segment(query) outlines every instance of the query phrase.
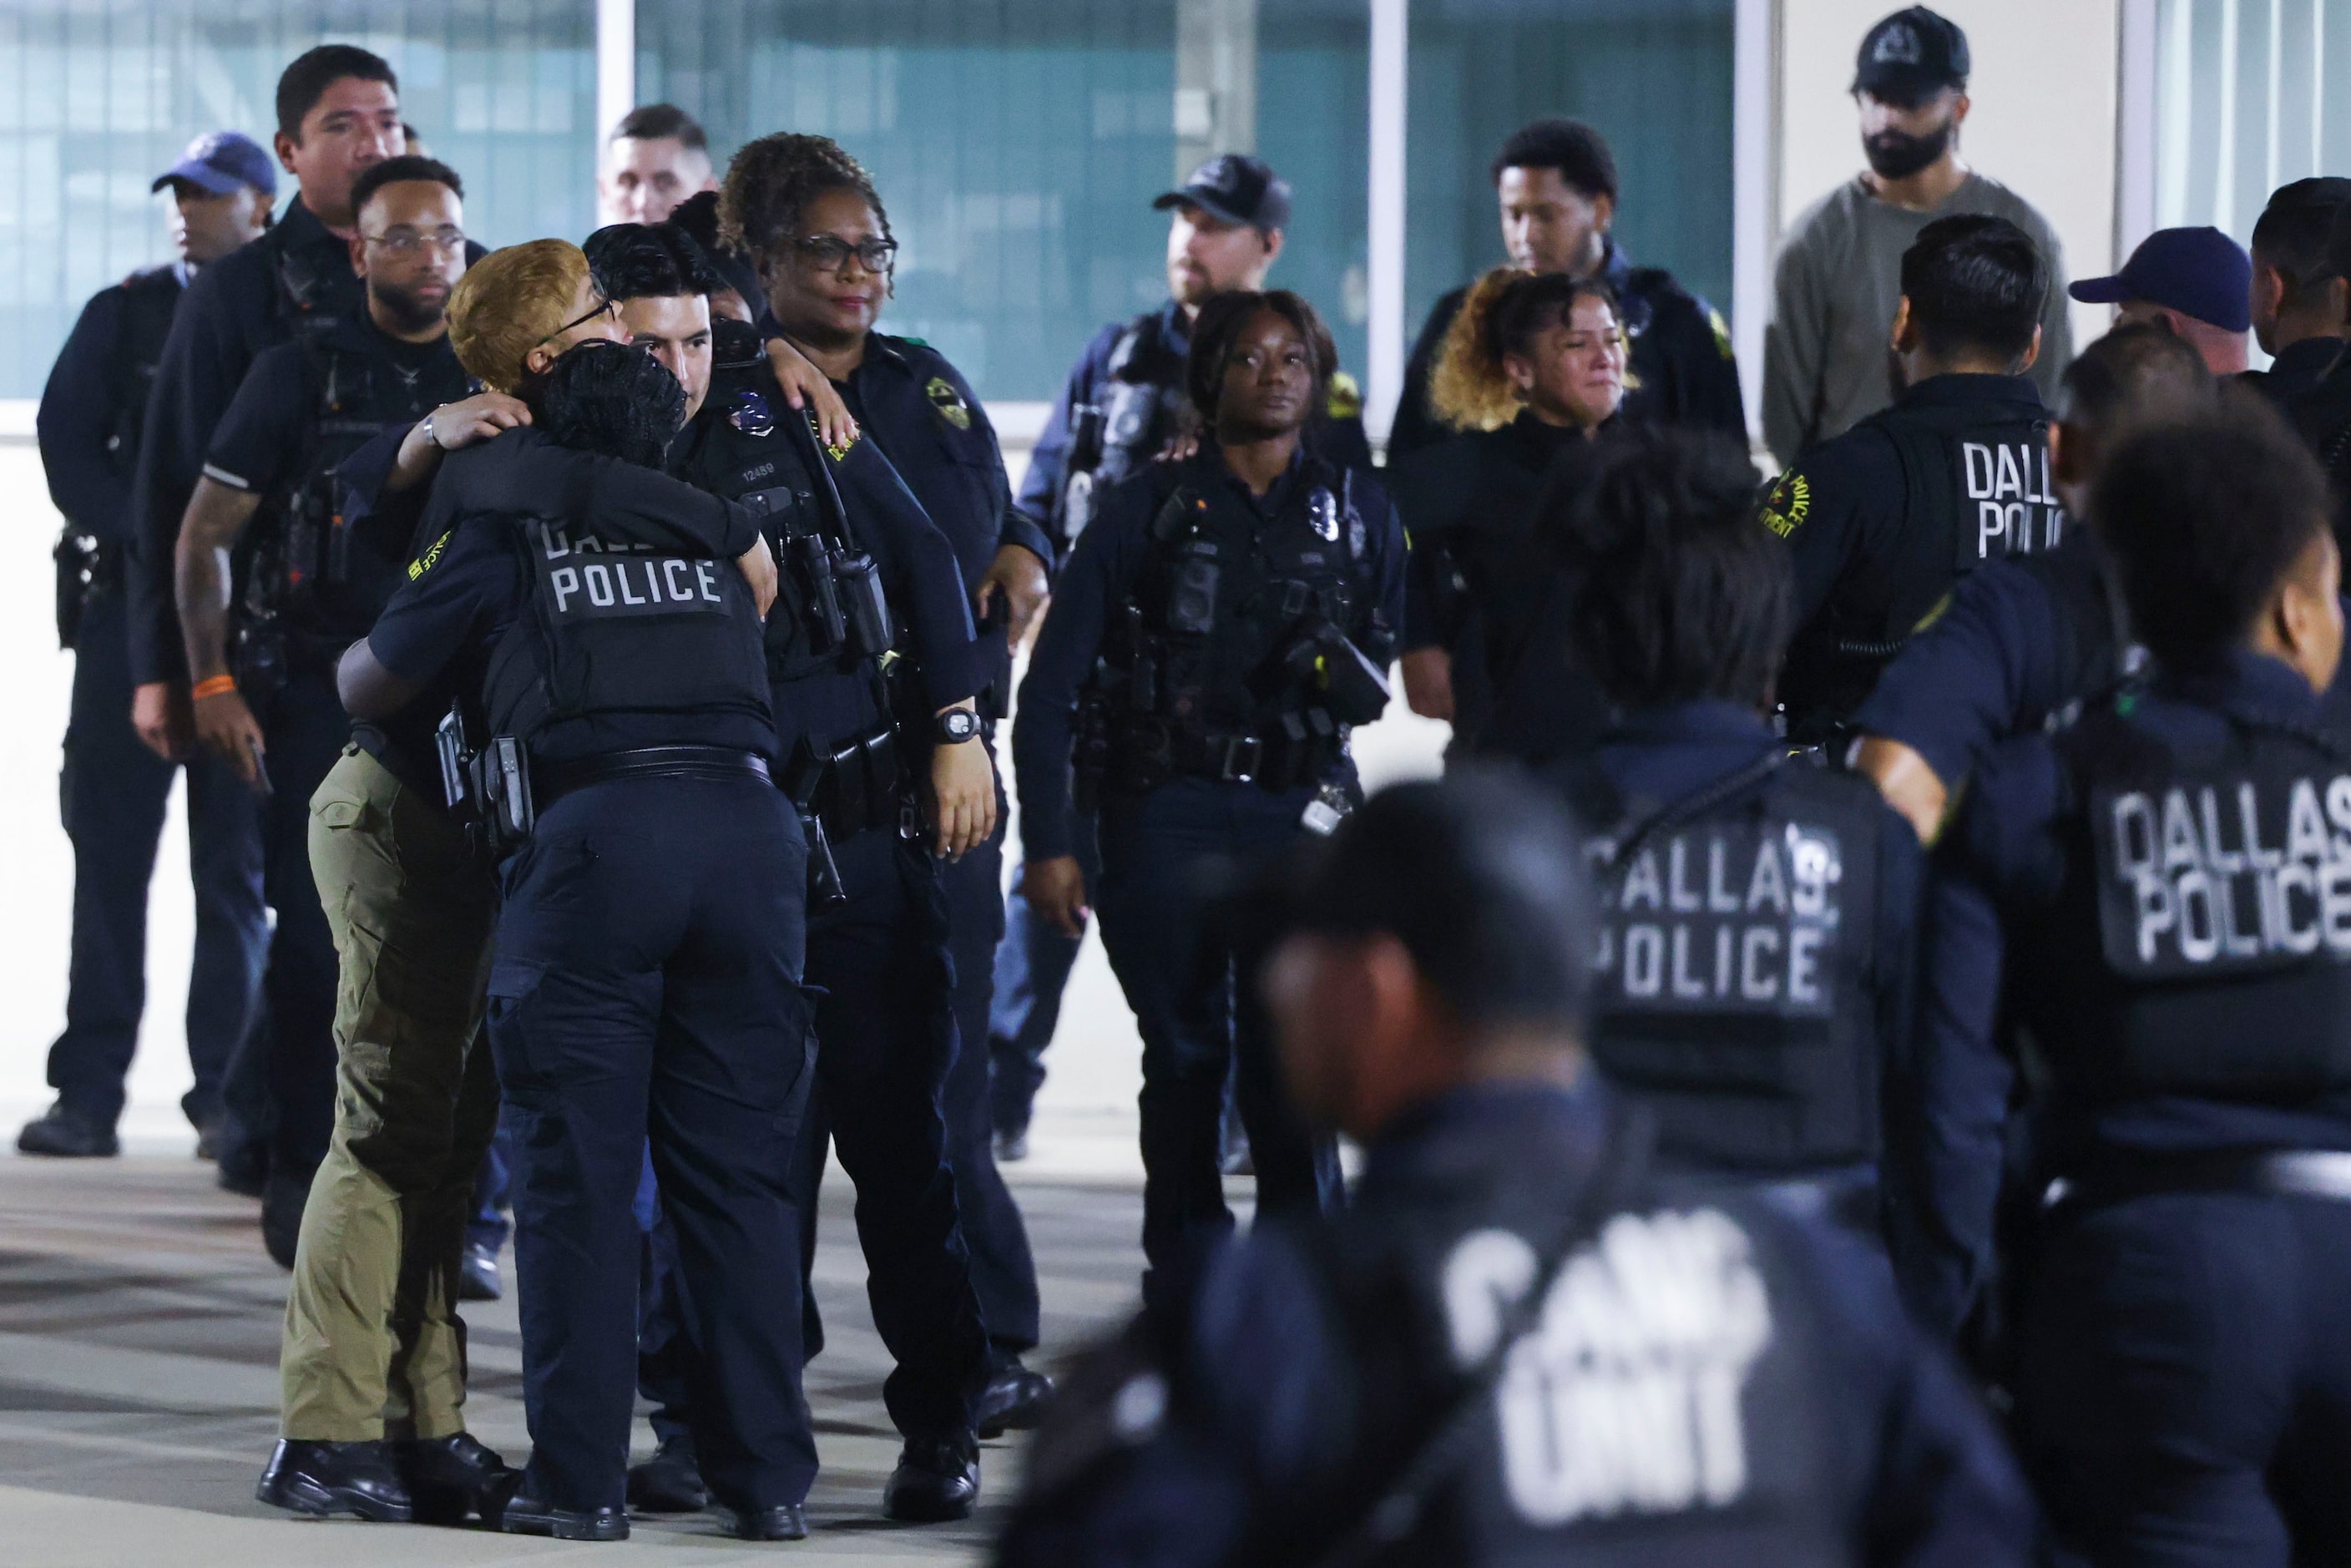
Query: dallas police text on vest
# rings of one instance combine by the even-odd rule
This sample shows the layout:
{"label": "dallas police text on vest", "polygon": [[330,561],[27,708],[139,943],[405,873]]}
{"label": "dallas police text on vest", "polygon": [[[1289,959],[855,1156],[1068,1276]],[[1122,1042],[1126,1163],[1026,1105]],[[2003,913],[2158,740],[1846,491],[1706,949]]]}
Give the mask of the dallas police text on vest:
{"label": "dallas police text on vest", "polygon": [[[1841,917],[1834,889],[1843,875],[1838,844],[1833,835],[1784,823],[1776,833],[1744,825],[1693,827],[1642,845],[1626,866],[1598,935],[1594,961],[1605,990],[1650,1007],[1824,1015],[1832,1006],[1822,971]],[[1614,846],[1604,839],[1590,847],[1604,869],[1615,856]]]}
{"label": "dallas police text on vest", "polygon": [[[1960,443],[1961,464],[1967,497],[1977,508],[1976,559],[2053,549],[2062,537],[2065,516],[2052,484],[2048,449],[2043,444],[1970,442]],[[2035,508],[2039,508],[2039,528],[2035,529]]]}

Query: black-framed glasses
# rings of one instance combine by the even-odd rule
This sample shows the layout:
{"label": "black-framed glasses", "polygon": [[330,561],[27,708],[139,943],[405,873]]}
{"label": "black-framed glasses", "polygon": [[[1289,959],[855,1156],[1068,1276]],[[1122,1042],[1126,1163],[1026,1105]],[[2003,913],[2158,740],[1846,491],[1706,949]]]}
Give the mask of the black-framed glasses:
{"label": "black-framed glasses", "polygon": [[542,337],[532,347],[540,346],[579,326],[602,316],[608,316],[614,312],[616,306],[611,299],[600,299],[598,303],[581,315],[571,319]]}
{"label": "black-framed glasses", "polygon": [[891,274],[899,247],[893,239],[876,237],[854,243],[828,233],[799,237],[795,246],[800,259],[818,271],[837,273],[853,255],[867,271],[878,274]]}
{"label": "black-framed glasses", "polygon": [[361,235],[367,243],[377,245],[396,255],[410,256],[430,245],[444,255],[462,253],[468,238],[459,228],[445,226],[428,232],[396,226],[379,235]]}

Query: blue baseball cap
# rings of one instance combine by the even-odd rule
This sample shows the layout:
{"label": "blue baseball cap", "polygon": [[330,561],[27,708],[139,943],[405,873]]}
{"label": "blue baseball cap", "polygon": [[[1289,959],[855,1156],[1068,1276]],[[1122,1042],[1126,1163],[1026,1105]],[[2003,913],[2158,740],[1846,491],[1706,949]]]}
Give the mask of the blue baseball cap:
{"label": "blue baseball cap", "polygon": [[233,131],[220,131],[201,135],[189,143],[175,164],[153,181],[150,191],[159,191],[173,181],[183,181],[213,195],[227,195],[241,186],[251,186],[274,201],[277,190],[277,167],[272,156],[252,139]]}
{"label": "blue baseball cap", "polygon": [[2145,300],[2231,332],[2243,332],[2251,326],[2250,294],[2252,262],[2246,251],[2216,227],[2203,226],[2163,229],[2147,235],[2114,276],[2074,281],[2068,292],[2078,302],[2116,304]]}

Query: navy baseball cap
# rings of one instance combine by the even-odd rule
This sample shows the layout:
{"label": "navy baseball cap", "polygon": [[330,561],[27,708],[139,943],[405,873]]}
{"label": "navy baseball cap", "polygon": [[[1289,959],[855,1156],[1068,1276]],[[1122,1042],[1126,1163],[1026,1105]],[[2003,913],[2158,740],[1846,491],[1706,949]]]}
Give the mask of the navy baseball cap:
{"label": "navy baseball cap", "polygon": [[1161,211],[1181,205],[1196,206],[1227,222],[1270,231],[1287,228],[1291,210],[1290,187],[1262,160],[1228,152],[1213,158],[1198,166],[1178,189],[1163,193],[1151,204]]}
{"label": "navy baseball cap", "polygon": [[1964,88],[1972,66],[1965,33],[1954,22],[1924,6],[1913,6],[1883,18],[1866,33],[1857,54],[1855,76],[1851,91],[1865,91],[1884,102],[1903,107],[1916,106],[1945,88]]}
{"label": "navy baseball cap", "polygon": [[2252,265],[2248,253],[2216,227],[2163,228],[2146,237],[2115,275],[2073,282],[2068,288],[2072,298],[2087,303],[2150,302],[2232,333],[2249,329]]}
{"label": "navy baseball cap", "polygon": [[178,161],[151,184],[151,191],[159,191],[173,181],[183,181],[213,195],[228,195],[241,186],[251,186],[274,201],[277,192],[277,166],[271,155],[253,140],[238,132],[224,131],[203,134],[188,144]]}

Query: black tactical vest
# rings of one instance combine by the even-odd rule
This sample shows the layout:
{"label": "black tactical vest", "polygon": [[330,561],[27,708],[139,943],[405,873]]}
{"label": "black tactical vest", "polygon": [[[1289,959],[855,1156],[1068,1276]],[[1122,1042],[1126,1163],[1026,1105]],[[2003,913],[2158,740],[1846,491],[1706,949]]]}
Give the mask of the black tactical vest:
{"label": "black tactical vest", "polygon": [[2168,1093],[2275,1104],[2351,1088],[2351,743],[2333,734],[2239,721],[2232,743],[2210,754],[2180,754],[2101,705],[2058,738],[2070,799],[2063,831],[2067,873],[2053,903],[2026,925],[2015,958],[2029,980],[2016,988],[2065,1093],[2089,1103]]}
{"label": "black tactical vest", "polygon": [[759,617],[748,586],[732,562],[629,550],[571,531],[564,523],[530,518],[511,525],[528,583],[527,606],[491,652],[482,695],[490,734],[521,737],[534,752],[569,758],[580,753],[560,735],[565,725],[595,715],[691,716],[739,713],[768,723],[771,715]]}
{"label": "black tactical vest", "polygon": [[128,476],[134,471],[154,378],[183,287],[171,267],[162,267],[135,273],[122,283],[122,312],[108,371],[108,386],[114,400],[113,415],[106,444],[109,462],[117,473]]}
{"label": "black tactical vest", "polygon": [[1384,673],[1394,635],[1376,605],[1367,524],[1355,503],[1353,476],[1313,456],[1305,458],[1279,515],[1267,521],[1233,487],[1219,458],[1207,455],[1148,476],[1154,506],[1146,553],[1131,600],[1115,610],[1105,637],[1104,662],[1118,693],[1110,774],[1123,791],[1145,790],[1178,772],[1250,780],[1278,790],[1326,780],[1343,761],[1348,728],[1378,714],[1342,711],[1328,697],[1329,662],[1349,656],[1328,643],[1332,632],[1344,636],[1371,665]]}
{"label": "black tactical vest", "polygon": [[1172,437],[1189,402],[1183,385],[1186,348],[1168,340],[1163,311],[1136,317],[1114,341],[1093,403],[1072,408],[1069,454],[1056,519],[1061,538],[1073,541],[1092,521],[1098,494],[1139,471]]}
{"label": "black tactical vest", "polygon": [[1878,1156],[1881,1045],[1873,977],[1876,954],[1875,873],[1883,809],[1867,781],[1805,761],[1775,758],[1677,802],[1626,801],[1591,762],[1574,765],[1560,776],[1581,815],[1598,831],[1587,844],[1600,901],[1589,1050],[1614,1083],[1657,1117],[1660,1156],[1678,1165],[1764,1175],[1860,1164]]}

